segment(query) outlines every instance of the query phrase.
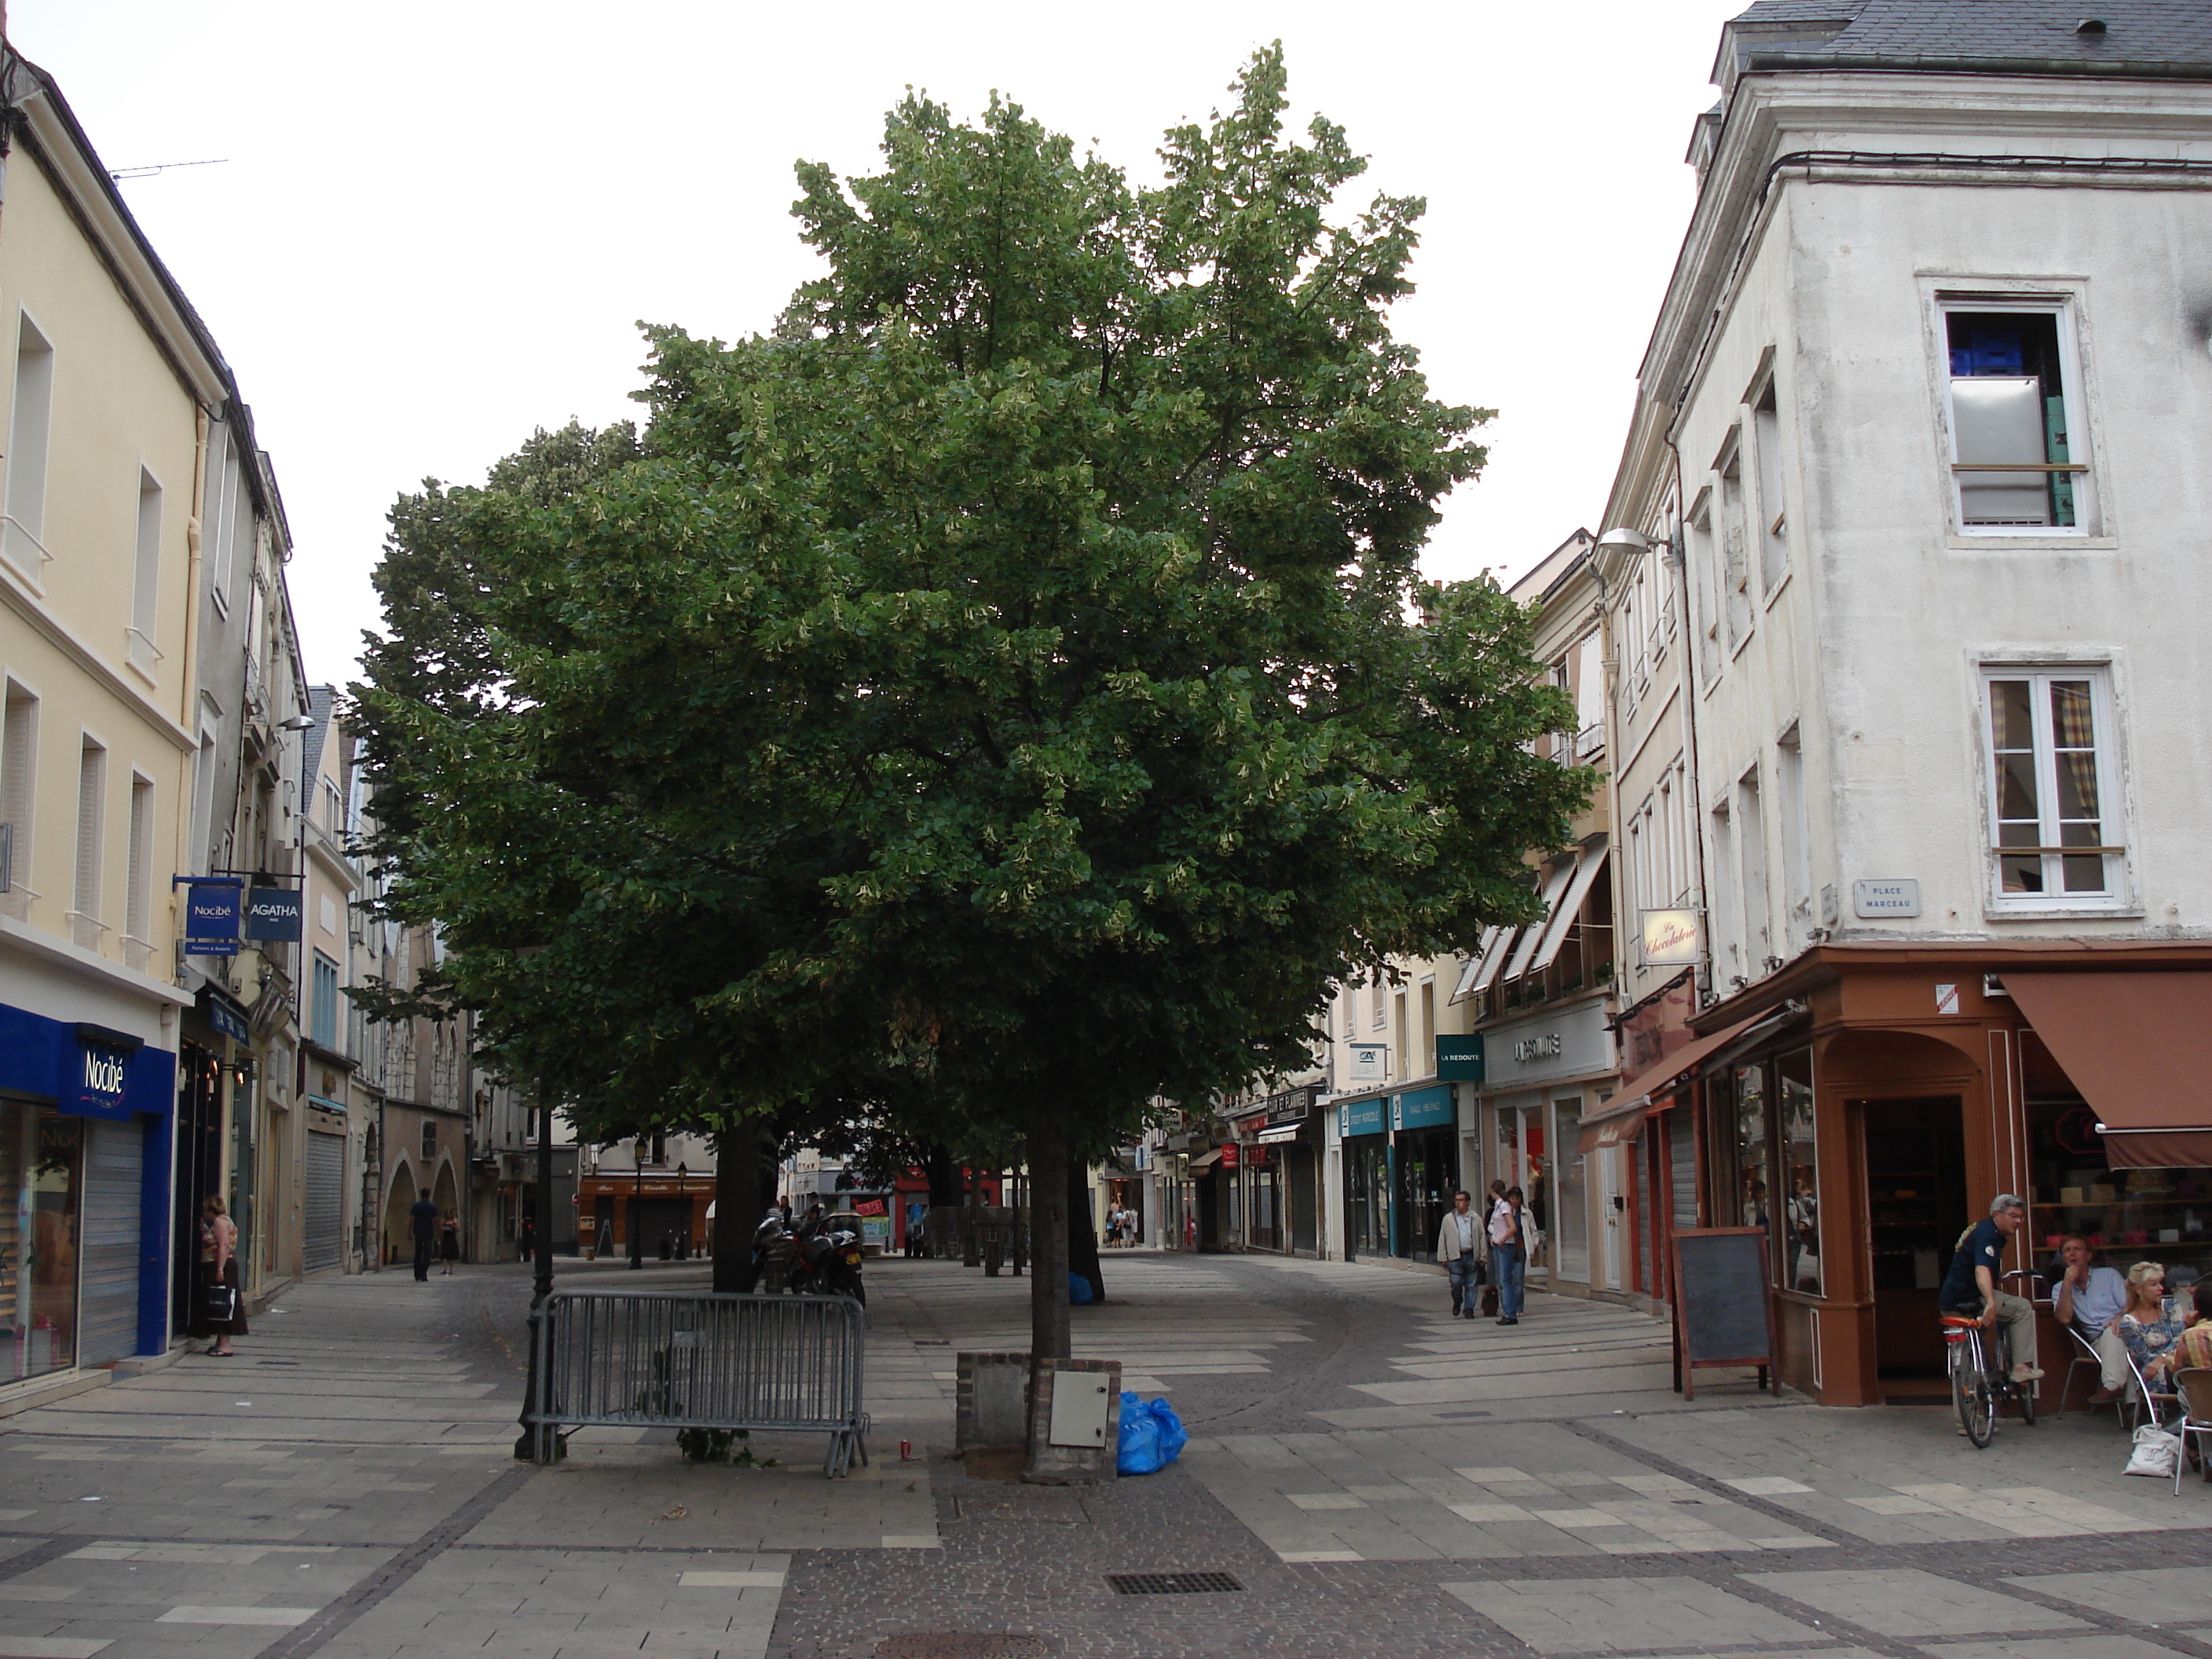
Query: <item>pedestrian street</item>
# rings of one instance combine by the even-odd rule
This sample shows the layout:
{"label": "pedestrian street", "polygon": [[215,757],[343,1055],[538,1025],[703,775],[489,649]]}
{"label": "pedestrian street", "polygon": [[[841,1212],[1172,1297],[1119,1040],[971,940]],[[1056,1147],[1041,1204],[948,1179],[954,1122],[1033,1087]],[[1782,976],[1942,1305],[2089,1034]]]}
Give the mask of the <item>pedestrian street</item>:
{"label": "pedestrian street", "polygon": [[[529,1282],[520,1268],[471,1268],[418,1285],[403,1273],[319,1279],[284,1292],[227,1362],[199,1355],[0,1421],[0,1659],[125,1659],[190,1652],[375,1659],[467,1654],[839,1659],[939,1650],[946,1653],[1762,1656],[1778,1651],[1918,1659],[2130,1659],[2212,1651],[2212,1583],[2204,1574],[2212,1487],[2123,1477],[2126,1440],[2106,1412],[2004,1426],[1988,1451],[1973,1451],[1938,1406],[1835,1411],[1760,1393],[1749,1374],[1703,1373],[1694,1402],[1671,1392],[1666,1327],[1626,1308],[1534,1291],[1519,1327],[1448,1318],[1441,1277],[1395,1265],[1121,1251],[1106,1258],[1107,1304],[1073,1310],[1077,1353],[1121,1359],[1127,1382],[1173,1401],[1193,1436],[1179,1462],[1158,1474],[1081,1488],[1034,1487],[951,1457],[954,1353],[1020,1348],[1031,1280],[933,1261],[868,1264],[871,1464],[825,1482],[818,1437],[756,1435],[767,1468],[687,1468],[665,1432],[580,1429],[557,1468],[513,1461]],[[704,1264],[562,1263],[572,1288],[704,1289]],[[1225,1574],[1199,1595],[1120,1594],[1117,1576]]]}

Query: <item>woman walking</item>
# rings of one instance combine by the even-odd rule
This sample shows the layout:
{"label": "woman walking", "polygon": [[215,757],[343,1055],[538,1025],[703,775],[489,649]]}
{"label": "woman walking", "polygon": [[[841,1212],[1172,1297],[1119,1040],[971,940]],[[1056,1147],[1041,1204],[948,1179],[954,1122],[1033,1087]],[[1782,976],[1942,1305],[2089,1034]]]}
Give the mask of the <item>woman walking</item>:
{"label": "woman walking", "polygon": [[441,1273],[447,1277],[453,1274],[455,1263],[460,1259],[460,1231],[457,1218],[449,1212],[442,1217],[440,1225],[439,1250],[442,1264]]}
{"label": "woman walking", "polygon": [[204,1201],[198,1227],[199,1253],[195,1318],[191,1335],[204,1340],[212,1337],[216,1345],[207,1351],[211,1357],[233,1357],[232,1337],[250,1334],[245,1312],[240,1268],[236,1255],[237,1231],[221,1195],[210,1195]]}

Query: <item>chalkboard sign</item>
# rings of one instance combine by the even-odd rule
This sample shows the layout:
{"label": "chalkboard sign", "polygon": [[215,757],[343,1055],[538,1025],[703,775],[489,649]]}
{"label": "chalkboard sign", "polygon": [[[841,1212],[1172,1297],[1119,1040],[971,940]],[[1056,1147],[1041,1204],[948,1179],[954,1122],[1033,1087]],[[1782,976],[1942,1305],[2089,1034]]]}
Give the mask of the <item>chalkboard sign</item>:
{"label": "chalkboard sign", "polygon": [[1765,1230],[1757,1228],[1680,1230],[1672,1235],[1676,1386],[1686,1398],[1694,1398],[1694,1371],[1697,1368],[1758,1366],[1762,1389],[1774,1357]]}

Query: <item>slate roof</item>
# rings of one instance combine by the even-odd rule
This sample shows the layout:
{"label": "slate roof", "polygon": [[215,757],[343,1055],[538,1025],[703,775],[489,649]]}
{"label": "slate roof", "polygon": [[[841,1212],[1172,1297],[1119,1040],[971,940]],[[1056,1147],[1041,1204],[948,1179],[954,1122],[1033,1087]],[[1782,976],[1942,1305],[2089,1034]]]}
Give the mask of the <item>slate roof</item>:
{"label": "slate roof", "polygon": [[[1741,67],[1852,67],[2018,69],[2039,73],[2212,75],[2212,6],[2204,0],[1759,0],[1733,21]],[[2078,25],[2093,17],[2106,25],[2102,33],[2080,33]],[[1835,32],[1813,26],[1842,23]]]}

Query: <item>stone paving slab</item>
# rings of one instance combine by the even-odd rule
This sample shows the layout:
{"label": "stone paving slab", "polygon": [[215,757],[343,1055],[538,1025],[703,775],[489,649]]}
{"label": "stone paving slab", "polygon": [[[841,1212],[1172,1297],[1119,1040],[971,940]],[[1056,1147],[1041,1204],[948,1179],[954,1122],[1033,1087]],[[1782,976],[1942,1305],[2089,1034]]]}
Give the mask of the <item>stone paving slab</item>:
{"label": "stone paving slab", "polygon": [[1626,1654],[1711,1645],[1729,1647],[1818,1639],[1819,1630],[1784,1617],[1758,1603],[1692,1578],[1585,1577],[1570,1581],[1446,1583],[1440,1588],[1540,1654]]}
{"label": "stone paving slab", "polygon": [[2010,1631],[2079,1631],[2087,1628],[2082,1621],[1994,1590],[1979,1589],[1923,1571],[1893,1569],[1883,1571],[1815,1571],[1744,1573],[1744,1580],[1806,1606],[1881,1634],[1902,1638],[1970,1637]]}
{"label": "stone paving slab", "polygon": [[2212,1561],[2208,1561],[2207,1570],[2166,1569],[2010,1577],[2004,1583],[2100,1610],[2116,1611],[2124,1608],[2130,1618],[2139,1621],[2177,1625],[2212,1618]]}

